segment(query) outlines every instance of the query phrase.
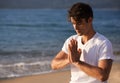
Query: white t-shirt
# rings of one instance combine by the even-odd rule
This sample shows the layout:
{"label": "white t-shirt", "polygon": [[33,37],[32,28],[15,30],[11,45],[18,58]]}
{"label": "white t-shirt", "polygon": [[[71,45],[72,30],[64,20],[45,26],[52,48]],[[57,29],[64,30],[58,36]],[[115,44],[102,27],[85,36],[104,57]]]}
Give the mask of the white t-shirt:
{"label": "white t-shirt", "polygon": [[[78,44],[78,49],[79,47],[82,51],[82,53],[80,59],[80,60],[92,65],[97,66],[99,61],[99,60],[106,59],[113,59],[113,52],[111,42],[106,38],[102,35],[98,33],[96,33],[87,43],[83,44],[81,42],[81,36],[75,35],[72,36],[67,39],[64,44],[62,50],[63,51],[68,54],[68,45],[71,39],[73,39],[77,40]],[[90,76],[89,76],[81,70],[76,67],[72,65],[71,66],[71,79],[70,83],[107,83],[107,81],[105,82],[101,82],[95,78],[94,78]]]}

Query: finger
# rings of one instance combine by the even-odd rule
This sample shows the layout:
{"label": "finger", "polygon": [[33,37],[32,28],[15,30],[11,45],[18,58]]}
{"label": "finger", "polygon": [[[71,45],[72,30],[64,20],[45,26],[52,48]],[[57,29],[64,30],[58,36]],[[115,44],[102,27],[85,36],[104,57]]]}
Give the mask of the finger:
{"label": "finger", "polygon": [[71,60],[71,56],[69,54],[69,60],[70,64],[72,61]]}
{"label": "finger", "polygon": [[72,44],[76,45],[77,43],[78,42],[74,39],[72,39],[71,42]]}
{"label": "finger", "polygon": [[68,50],[71,50],[71,44],[68,44]]}
{"label": "finger", "polygon": [[71,44],[74,49],[78,48],[77,47],[77,41],[73,39],[71,39]]}
{"label": "finger", "polygon": [[81,49],[79,47],[78,52],[81,52]]}
{"label": "finger", "polygon": [[68,53],[68,55],[69,63],[73,62],[71,60],[71,47],[69,43],[68,48],[69,55]]}
{"label": "finger", "polygon": [[78,52],[80,55],[82,51],[80,50],[82,49],[78,49]]}
{"label": "finger", "polygon": [[70,43],[68,46],[68,52],[71,54],[73,51],[72,45]]}

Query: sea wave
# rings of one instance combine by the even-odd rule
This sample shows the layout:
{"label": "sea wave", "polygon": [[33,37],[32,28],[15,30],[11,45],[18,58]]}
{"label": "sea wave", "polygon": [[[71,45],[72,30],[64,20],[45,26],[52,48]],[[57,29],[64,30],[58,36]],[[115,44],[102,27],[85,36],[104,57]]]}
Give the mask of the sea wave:
{"label": "sea wave", "polygon": [[26,63],[22,62],[13,64],[4,65],[0,64],[0,78],[3,78],[16,77],[29,75],[38,74],[46,72],[50,72],[51,71],[50,62],[51,61],[37,61],[39,62],[34,62]]}
{"label": "sea wave", "polygon": [[4,23],[0,24],[0,26],[4,26],[8,27],[6,26],[12,27],[10,26],[17,27],[45,27],[43,28],[50,27],[66,27],[66,24],[68,23],[59,23],[59,24],[55,22],[56,23],[52,22],[54,23],[48,22],[49,23],[45,22],[43,23],[36,23],[38,24],[32,23],[14,23],[16,24],[12,23]]}

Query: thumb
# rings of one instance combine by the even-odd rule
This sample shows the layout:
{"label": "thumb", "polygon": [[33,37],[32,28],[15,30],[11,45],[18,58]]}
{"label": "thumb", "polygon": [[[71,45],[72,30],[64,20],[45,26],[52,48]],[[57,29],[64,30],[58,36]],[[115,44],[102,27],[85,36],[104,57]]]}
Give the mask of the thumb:
{"label": "thumb", "polygon": [[81,51],[82,52],[80,48],[78,50],[79,55],[80,53],[81,55]]}

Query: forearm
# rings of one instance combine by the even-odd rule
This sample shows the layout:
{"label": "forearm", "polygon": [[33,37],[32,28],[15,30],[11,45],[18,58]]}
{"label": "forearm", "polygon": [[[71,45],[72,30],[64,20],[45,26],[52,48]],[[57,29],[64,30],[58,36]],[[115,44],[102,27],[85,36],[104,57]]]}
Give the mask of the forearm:
{"label": "forearm", "polygon": [[68,56],[64,51],[60,51],[52,61],[51,65],[52,69],[59,69],[65,67],[68,63],[69,65],[69,61]]}
{"label": "forearm", "polygon": [[69,61],[67,59],[63,60],[56,60],[56,59],[52,61],[51,65],[52,69],[57,70],[55,69],[60,69],[64,67],[68,64],[69,64]]}
{"label": "forearm", "polygon": [[106,71],[99,67],[91,65],[81,61],[78,62],[74,64],[76,67],[77,67],[90,76],[91,76],[101,81],[104,81],[108,79],[108,76],[107,71]]}

